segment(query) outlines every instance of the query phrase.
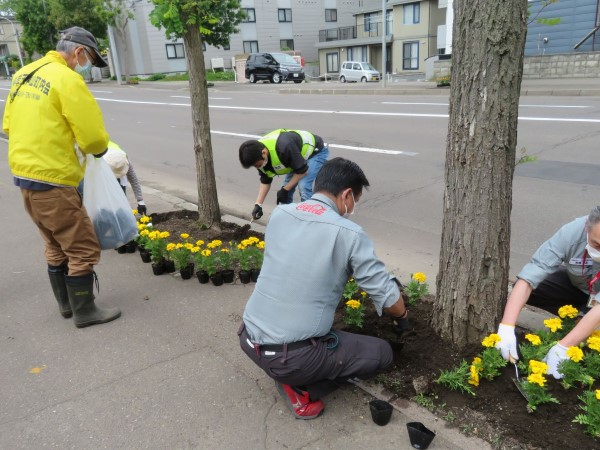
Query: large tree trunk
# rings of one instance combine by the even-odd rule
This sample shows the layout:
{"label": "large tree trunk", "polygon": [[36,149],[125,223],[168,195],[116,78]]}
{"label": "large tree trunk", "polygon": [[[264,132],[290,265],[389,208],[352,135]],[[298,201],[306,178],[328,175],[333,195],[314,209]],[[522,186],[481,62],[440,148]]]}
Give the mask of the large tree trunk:
{"label": "large tree trunk", "polygon": [[[122,44],[123,68],[124,69],[125,83],[128,84],[130,76],[129,66],[128,47],[127,39],[126,28],[128,21],[126,21],[124,25],[120,24],[115,27]],[[119,80],[119,84],[121,84],[121,80]]]}
{"label": "large tree trunk", "polygon": [[198,204],[199,220],[202,225],[220,233],[221,225],[221,217],[217,194],[211,140],[207,85],[206,83],[204,57],[200,32],[197,25],[187,24],[183,38],[187,58],[190,88],[194,149],[195,153],[198,191]]}
{"label": "large tree trunk", "polygon": [[445,171],[444,214],[437,291],[432,326],[446,339],[459,346],[479,341],[483,335],[496,327],[505,302],[507,293],[510,245],[510,218],[512,203],[512,185],[516,153],[518,110],[522,72],[527,13],[527,0],[459,0],[454,2],[454,24],[450,108]]}

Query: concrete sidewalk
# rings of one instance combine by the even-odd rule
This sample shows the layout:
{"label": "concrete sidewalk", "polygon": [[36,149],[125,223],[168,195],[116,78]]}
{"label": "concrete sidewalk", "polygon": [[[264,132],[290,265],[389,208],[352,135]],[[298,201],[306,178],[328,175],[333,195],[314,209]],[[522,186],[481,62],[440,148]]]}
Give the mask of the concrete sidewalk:
{"label": "concrete sidewalk", "polygon": [[[190,448],[248,449],[314,448],[323,449],[410,449],[406,421],[420,421],[437,433],[430,449],[489,449],[490,445],[478,439],[465,437],[425,410],[405,401],[398,401],[390,424],[380,428],[371,421],[368,404],[374,394],[382,399],[389,396],[377,386],[347,387],[325,398],[326,408],[323,417],[310,421],[294,420],[270,379],[239,350],[236,333],[245,303],[253,286],[237,284],[219,287],[201,285],[194,279],[183,281],[177,276],[153,276],[149,264],[143,264],[138,253],[121,255],[114,251],[104,251],[97,271],[100,283],[99,304],[120,306],[123,317],[107,324],[77,330],[71,321],[60,316],[48,282],[41,238],[24,210],[18,189],[13,186],[9,169],[4,159],[0,164],[0,197],[3,207],[1,244],[4,270],[0,272],[0,382],[2,389],[0,416],[0,449],[26,449],[47,447],[82,449],[111,448],[177,449]],[[165,212],[184,206],[178,199],[147,188],[144,193],[150,212]]]}

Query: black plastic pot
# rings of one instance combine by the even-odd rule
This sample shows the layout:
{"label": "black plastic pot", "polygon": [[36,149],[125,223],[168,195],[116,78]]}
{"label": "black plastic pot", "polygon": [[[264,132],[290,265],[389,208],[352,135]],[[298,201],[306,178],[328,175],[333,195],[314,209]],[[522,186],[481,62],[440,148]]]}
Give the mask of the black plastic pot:
{"label": "black plastic pot", "polygon": [[221,286],[223,283],[223,278],[221,274],[222,273],[217,273],[209,277],[214,286]]}
{"label": "black plastic pot", "polygon": [[250,271],[244,270],[240,270],[239,275],[240,282],[243,284],[248,284],[251,280],[251,275]]}
{"label": "black plastic pot", "polygon": [[119,254],[123,254],[126,253],[127,249],[126,250],[126,245],[122,245],[124,246],[121,246],[116,249]]}
{"label": "black plastic pot", "polygon": [[221,274],[223,278],[224,283],[233,283],[234,279],[234,271],[230,269],[229,269],[221,271]]}
{"label": "black plastic pot", "polygon": [[181,269],[180,268],[180,272],[181,278],[185,280],[190,279],[194,272],[194,268],[193,264],[191,264],[186,267]]}
{"label": "black plastic pot", "polygon": [[435,433],[425,427],[422,423],[418,422],[408,422],[407,426],[409,437],[411,444],[414,448],[422,450],[427,449],[430,444],[435,436]]}
{"label": "black plastic pot", "polygon": [[137,243],[134,241],[129,241],[125,246],[127,254],[128,253],[135,253],[137,247]]}
{"label": "black plastic pot", "polygon": [[392,405],[386,401],[376,399],[369,402],[370,410],[373,422],[380,426],[385,426],[390,420],[392,415],[393,409]]}
{"label": "black plastic pot", "polygon": [[144,263],[148,263],[151,262],[151,253],[143,249],[140,249],[140,256],[142,260]]}
{"label": "black plastic pot", "polygon": [[253,282],[257,282],[260,273],[260,269],[251,269],[250,274],[251,275],[251,279]]}
{"label": "black plastic pot", "polygon": [[154,275],[162,275],[164,272],[164,265],[161,261],[161,263],[152,263],[152,270]]}
{"label": "black plastic pot", "polygon": [[207,272],[205,271],[199,271],[197,272],[196,273],[197,278],[200,284],[206,284],[209,282],[210,278]]}
{"label": "black plastic pot", "polygon": [[175,265],[173,261],[169,260],[165,260],[164,263],[164,271],[167,273],[171,273],[175,272]]}

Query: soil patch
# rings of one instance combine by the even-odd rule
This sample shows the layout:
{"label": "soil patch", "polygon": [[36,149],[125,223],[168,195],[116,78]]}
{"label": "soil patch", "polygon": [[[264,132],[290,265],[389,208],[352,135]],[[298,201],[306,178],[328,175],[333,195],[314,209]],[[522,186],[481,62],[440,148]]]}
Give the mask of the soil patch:
{"label": "soil patch", "polygon": [[463,433],[480,437],[499,449],[534,449],[561,450],[573,448],[600,449],[600,442],[583,433],[584,427],[571,421],[580,412],[578,396],[584,389],[574,388],[566,390],[553,379],[549,379],[550,392],[560,401],[559,405],[552,404],[540,405],[534,413],[527,413],[526,401],[518,391],[512,380],[515,375],[513,365],[503,368],[501,376],[490,382],[482,379],[476,391],[476,397],[449,390],[435,383],[440,371],[455,368],[463,358],[470,363],[475,356],[483,350],[483,346],[475,346],[462,351],[453,348],[436,334],[430,326],[433,307],[433,297],[428,297],[410,309],[411,330],[399,338],[393,333],[389,318],[378,318],[373,306],[368,301],[363,330],[355,330],[342,322],[343,301],[338,308],[334,328],[376,336],[389,341],[395,353],[393,367],[386,373],[378,376],[377,381],[386,387],[395,397],[415,400],[446,421],[448,425],[458,427]]}
{"label": "soil patch", "polygon": [[[477,436],[491,443],[495,449],[560,450],[575,448],[600,450],[600,443],[584,433],[584,427],[571,421],[580,412],[578,396],[584,391],[579,388],[564,390],[555,379],[549,378],[550,392],[560,401],[559,405],[552,404],[540,405],[534,414],[526,411],[526,401],[517,390],[513,382],[514,370],[510,365],[502,370],[502,375],[493,381],[481,380],[476,397],[449,390],[435,383],[440,371],[455,368],[463,358],[469,362],[484,349],[479,345],[460,351],[454,348],[440,338],[430,326],[434,300],[430,295],[410,308],[410,320],[412,329],[400,338],[393,332],[389,318],[379,318],[371,302],[366,302],[367,307],[363,328],[359,330],[350,327],[342,322],[344,302],[340,302],[333,327],[352,332],[377,336],[390,342],[395,353],[393,366],[385,373],[378,376],[377,381],[386,387],[394,397],[415,400],[447,422],[448,426],[457,427],[465,434]],[[211,240],[215,239],[239,241],[254,235],[263,241],[264,235],[251,231],[249,225],[244,226],[223,222],[221,235],[202,228],[198,222],[198,213],[194,211],[175,211],[161,214],[152,214],[152,222],[158,229],[168,231],[174,236],[187,232],[195,239]]]}

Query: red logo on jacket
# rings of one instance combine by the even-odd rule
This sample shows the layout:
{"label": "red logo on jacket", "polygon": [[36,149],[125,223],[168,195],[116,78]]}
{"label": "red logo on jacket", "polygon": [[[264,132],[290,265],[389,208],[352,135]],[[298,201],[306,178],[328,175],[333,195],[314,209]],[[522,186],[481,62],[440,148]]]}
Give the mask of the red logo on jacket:
{"label": "red logo on jacket", "polygon": [[320,216],[321,215],[327,210],[324,206],[316,204],[312,204],[300,203],[296,208],[297,210],[306,212]]}

